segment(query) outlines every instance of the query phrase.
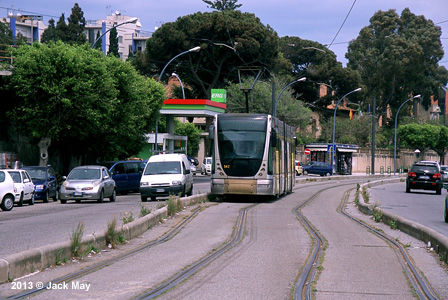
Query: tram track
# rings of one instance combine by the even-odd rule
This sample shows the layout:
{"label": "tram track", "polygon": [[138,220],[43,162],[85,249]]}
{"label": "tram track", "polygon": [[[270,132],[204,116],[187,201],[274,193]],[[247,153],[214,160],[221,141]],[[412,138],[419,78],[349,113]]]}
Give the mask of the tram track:
{"label": "tram track", "polygon": [[[130,257],[136,254],[165,242],[171,239],[181,231],[192,219],[198,215],[201,210],[201,206],[192,211],[192,213],[178,224],[159,238],[151,241],[127,252],[114,257],[95,264],[82,270],[51,280],[51,284],[58,284],[70,282],[99,270],[112,264]],[[47,291],[50,283],[49,281],[38,288],[30,289],[20,293],[7,297],[7,299],[21,299],[30,297]]]}
{"label": "tram track", "polygon": [[[326,243],[325,238],[302,213],[301,209],[314,200],[322,193],[327,190],[355,184],[360,181],[354,181],[334,186],[320,187],[319,190],[293,209],[294,213],[307,230],[312,238],[313,245],[307,260],[294,285],[294,299],[312,299],[312,286],[319,267]],[[153,299],[159,296],[178,285],[241,242],[244,237],[248,211],[259,204],[258,203],[241,208],[232,233],[227,242],[217,249],[212,250],[211,252],[155,287],[140,294],[135,299]],[[421,299],[438,299],[424,277],[420,275],[418,269],[404,247],[392,238],[347,213],[345,210],[350,194],[356,188],[349,188],[344,193],[336,211],[377,235],[388,243],[393,245],[405,273],[417,295]],[[57,283],[68,282],[99,270],[121,260],[128,258],[142,251],[158,245],[171,239],[183,229],[199,212],[199,207],[173,228],[159,238],[118,256],[99,263],[80,271],[69,274],[51,281],[53,284]],[[47,291],[48,283],[39,289],[30,290],[8,297],[8,299],[18,299],[30,297]],[[311,186],[300,186],[293,190],[307,188]]]}
{"label": "tram track", "polygon": [[[350,219],[382,239],[394,247],[391,247],[397,255],[406,276],[419,299],[427,299],[434,300],[439,299],[428,283],[425,277],[421,275],[417,267],[405,247],[389,236],[371,226],[347,213],[345,209],[349,198],[350,194],[356,188],[351,188],[345,191],[336,210],[337,212]],[[313,239],[313,247],[310,253],[309,258],[303,267],[302,271],[299,275],[295,285],[294,299],[312,299],[312,283],[315,279],[322,255],[323,255],[326,241],[325,238],[301,212],[302,208],[315,199],[323,192],[336,187],[333,186],[321,189],[295,208],[294,213],[306,228]],[[354,183],[347,183],[339,186],[351,185]]]}

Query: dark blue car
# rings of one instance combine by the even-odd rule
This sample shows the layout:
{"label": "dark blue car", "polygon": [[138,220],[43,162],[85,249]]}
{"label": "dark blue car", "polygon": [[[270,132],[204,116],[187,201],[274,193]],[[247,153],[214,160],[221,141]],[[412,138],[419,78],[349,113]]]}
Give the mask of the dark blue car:
{"label": "dark blue car", "polygon": [[34,184],[35,188],[35,200],[43,200],[43,202],[48,203],[50,198],[57,202],[58,198],[58,180],[57,180],[54,168],[50,165],[45,166],[28,166],[21,168],[28,172]]}
{"label": "dark blue car", "polygon": [[144,169],[146,164],[144,161],[134,160],[127,161],[113,161],[103,162],[99,165],[105,166],[109,171],[112,177],[116,184],[116,192],[123,194],[133,191],[134,192],[139,192],[140,188],[140,180]]}
{"label": "dark blue car", "polygon": [[303,173],[305,175],[311,174],[315,174],[323,176],[328,176],[332,175],[332,169],[331,164],[322,162],[319,162],[313,161],[308,164],[302,167]]}

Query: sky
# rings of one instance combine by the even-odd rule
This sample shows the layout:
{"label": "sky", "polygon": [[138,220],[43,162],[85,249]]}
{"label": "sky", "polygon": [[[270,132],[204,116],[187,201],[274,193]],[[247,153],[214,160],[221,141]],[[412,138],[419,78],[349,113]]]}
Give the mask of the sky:
{"label": "sky", "polygon": [[[285,36],[294,36],[318,42],[325,45],[331,44],[330,48],[337,56],[337,60],[346,65],[345,54],[347,50],[348,42],[356,38],[362,28],[369,25],[369,20],[378,10],[385,11],[393,8],[400,16],[403,9],[408,7],[414,15],[422,15],[431,20],[443,29],[441,39],[446,54],[439,64],[448,68],[448,10],[446,0],[321,0],[317,1],[305,0],[238,0],[237,4],[243,4],[238,10],[255,14],[264,25],[268,25],[274,29],[280,37]],[[139,18],[142,25],[142,30],[153,31],[164,23],[174,21],[179,17],[195,13],[213,11],[201,0],[170,0],[166,1],[154,0],[77,0],[0,0],[0,18],[7,17],[7,9],[12,9],[23,14],[38,14],[44,16],[44,23],[48,25],[48,19],[52,17],[56,20],[64,13],[67,19],[76,1],[84,12],[85,20],[92,20],[105,19],[105,15],[110,15],[117,11],[124,15]]]}

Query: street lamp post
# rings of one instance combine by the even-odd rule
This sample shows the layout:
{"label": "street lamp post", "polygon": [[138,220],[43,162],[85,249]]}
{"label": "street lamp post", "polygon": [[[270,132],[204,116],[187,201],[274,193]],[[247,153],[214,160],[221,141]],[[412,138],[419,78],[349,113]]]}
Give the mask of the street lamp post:
{"label": "street lamp post", "polygon": [[287,88],[292,85],[299,82],[307,80],[306,79],[306,77],[302,77],[302,78],[295,80],[286,85],[280,92],[274,104],[273,111],[273,116],[274,120],[276,118],[277,106],[281,96],[284,91]]}
{"label": "street lamp post", "polygon": [[334,173],[334,162],[335,144],[335,121],[337,108],[340,102],[347,96],[352,93],[356,92],[361,91],[361,88],[358,88],[354,90],[350,92],[349,92],[343,96],[337,101],[334,111],[333,125],[332,140],[331,160],[332,172],[332,176]]}
{"label": "street lamp post", "polygon": [[103,33],[92,43],[91,48],[92,49],[94,48],[96,43],[106,34],[111,30],[114,28],[116,28],[125,24],[129,24],[131,23],[135,24],[138,20],[139,19],[135,17],[130,19],[129,19],[124,22],[117,25],[107,30]]}
{"label": "street lamp post", "polygon": [[[192,48],[177,55],[170,60],[164,67],[161,72],[159,76],[158,81],[159,83],[161,80],[161,78],[165,70],[171,62],[180,56],[191,52],[198,52],[202,49],[201,48],[200,46],[195,46],[197,47]],[[158,117],[156,118],[155,131],[155,140],[153,150],[157,151],[157,144],[158,126]],[[168,123],[167,126],[168,128]]]}
{"label": "street lamp post", "polygon": [[172,73],[172,76],[176,77],[178,80],[180,84],[182,91],[183,99],[185,99],[185,93],[183,84],[180,78],[176,73]]}
{"label": "street lamp post", "polygon": [[422,95],[417,95],[408,99],[401,104],[396,113],[395,119],[394,136],[394,176],[396,172],[396,149],[397,131],[397,122],[398,114],[403,105],[407,103],[409,101],[415,98],[420,98],[421,96]]}

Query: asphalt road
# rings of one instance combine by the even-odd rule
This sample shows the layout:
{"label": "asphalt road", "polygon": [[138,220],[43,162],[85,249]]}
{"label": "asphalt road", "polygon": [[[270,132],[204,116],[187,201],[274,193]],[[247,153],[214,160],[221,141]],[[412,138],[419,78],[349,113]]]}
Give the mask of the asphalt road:
{"label": "asphalt road", "polygon": [[411,190],[411,193],[405,193],[405,182],[400,183],[386,184],[370,188],[370,194],[372,199],[372,203],[380,203],[382,208],[407,219],[422,224],[439,232],[448,237],[448,223],[444,223],[444,200],[447,195],[447,191],[443,190],[441,195],[436,195],[434,191],[416,190]]}
{"label": "asphalt road", "polygon": [[[79,222],[83,222],[85,227],[84,236],[95,234],[99,231],[105,231],[109,222],[116,216],[118,224],[122,224],[122,220],[124,216],[128,216],[132,213],[136,219],[143,205],[150,209],[155,210],[157,206],[164,203],[164,197],[158,201],[154,202],[141,203],[140,193],[129,193],[131,194],[117,196],[116,202],[110,202],[106,198],[102,204],[95,201],[84,201],[80,203],[70,201],[63,205],[59,201],[55,202],[44,203],[41,201],[36,201],[34,206],[25,204],[21,207],[16,206],[10,211],[0,211],[0,235],[1,239],[0,248],[0,258],[22,251],[50,244],[69,240],[72,233],[76,228]],[[210,192],[210,176],[195,175],[193,194],[204,193]]]}

